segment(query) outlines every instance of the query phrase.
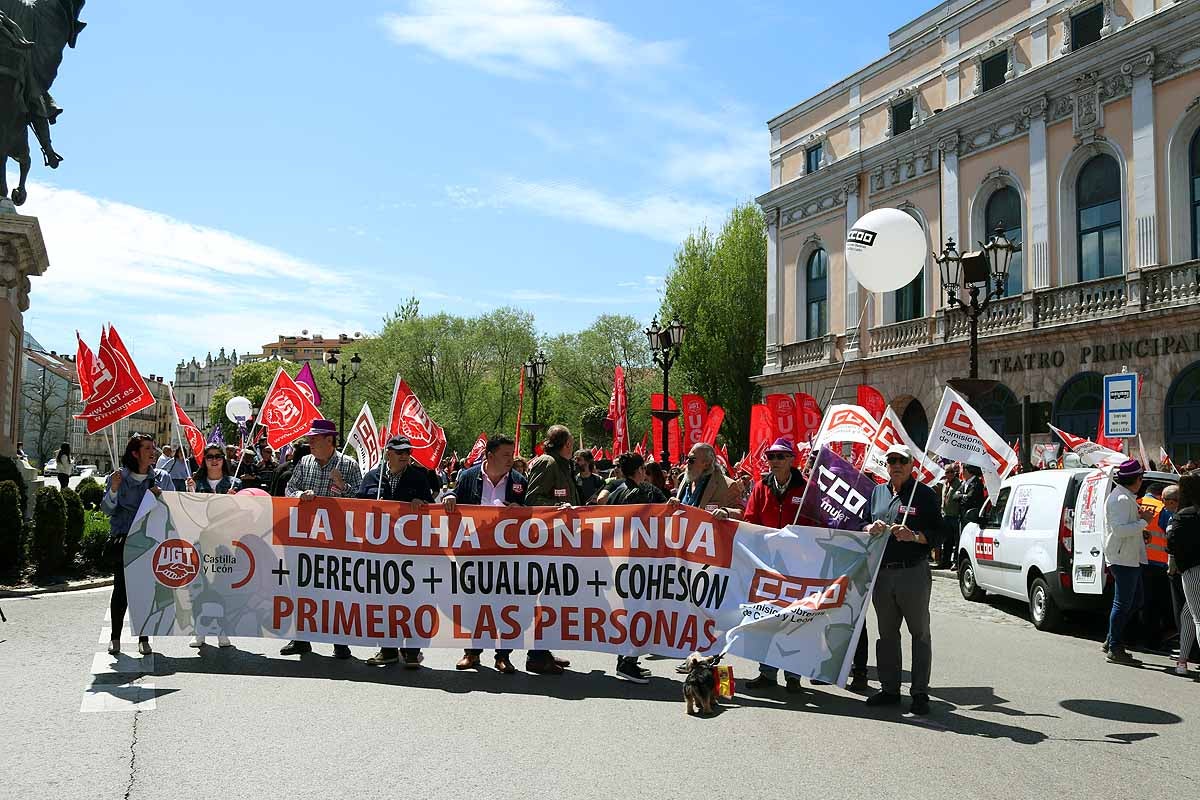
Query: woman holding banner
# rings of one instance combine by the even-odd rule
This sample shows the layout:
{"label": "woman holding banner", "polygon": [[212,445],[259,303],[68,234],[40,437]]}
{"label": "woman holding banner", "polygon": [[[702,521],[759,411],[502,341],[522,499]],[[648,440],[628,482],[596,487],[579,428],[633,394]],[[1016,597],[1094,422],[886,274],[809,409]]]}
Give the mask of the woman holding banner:
{"label": "woman holding banner", "polygon": [[[108,653],[116,656],[120,651],[120,638],[128,603],[126,591],[123,554],[125,541],[136,513],[148,491],[157,496],[163,491],[174,491],[174,485],[168,473],[153,466],[158,453],[153,436],[135,432],[127,442],[119,468],[107,478],[107,490],[101,502],[101,510],[110,517],[110,531],[105,550],[107,559],[114,570],[113,592],[110,605],[111,631]],[[152,653],[148,636],[140,636],[137,651],[144,656]]]}
{"label": "woman holding banner", "polygon": [[[240,479],[233,477],[233,471],[225,457],[224,451],[218,445],[208,445],[203,453],[204,463],[187,481],[187,490],[195,493],[234,494],[242,487]],[[189,643],[189,647],[200,648],[206,644],[205,635],[195,633]],[[232,647],[230,640],[224,633],[218,633],[218,646],[223,648]]]}

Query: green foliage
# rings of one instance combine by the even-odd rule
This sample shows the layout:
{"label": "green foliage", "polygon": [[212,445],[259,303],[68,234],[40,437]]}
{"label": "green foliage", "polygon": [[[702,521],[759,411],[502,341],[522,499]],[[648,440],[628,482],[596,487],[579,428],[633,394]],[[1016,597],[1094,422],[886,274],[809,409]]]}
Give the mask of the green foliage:
{"label": "green foliage", "polygon": [[[237,365],[232,371],[230,381],[215,390],[210,401],[209,419],[221,421],[226,442],[237,443],[238,439],[237,426],[226,418],[225,409],[226,404],[233,396],[242,396],[248,398],[254,407],[258,407],[262,402],[279,367],[283,367],[292,378],[300,371],[301,365],[286,361],[264,361]],[[314,367],[314,372],[320,371]]]}
{"label": "green foliage", "polygon": [[15,575],[19,569],[23,540],[23,520],[21,511],[20,488],[16,483],[10,480],[0,481],[0,575]]}
{"label": "green foliage", "polygon": [[66,511],[66,525],[63,546],[63,566],[70,567],[74,563],[79,550],[84,530],[85,522],[84,516],[85,510],[80,497],[77,493],[69,488],[61,491]]}
{"label": "green foliage", "polygon": [[581,417],[581,429],[585,444],[590,447],[595,446],[607,447],[611,440],[611,433],[604,428],[607,420],[607,407],[595,406],[589,406],[583,410]]}
{"label": "green foliage", "polygon": [[85,510],[99,510],[105,491],[104,485],[92,477],[88,477],[79,482],[75,490],[79,497]]}
{"label": "green foliage", "polygon": [[750,378],[761,373],[765,358],[766,268],[766,239],[763,219],[757,206],[749,203],[734,208],[715,240],[705,227],[689,236],[676,253],[674,266],[666,277],[662,313],[664,320],[677,316],[688,326],[673,377],[678,374],[685,386],[672,386],[673,395],[689,388],[706,397],[710,405],[721,405],[726,413],[723,431],[729,437],[731,454],[747,448],[750,408],[761,394]]}
{"label": "green foliage", "polygon": [[60,574],[64,565],[64,543],[66,534],[67,512],[63,497],[56,487],[43,486],[37,491],[35,499],[34,532],[30,544],[30,558],[38,575],[44,577]]}
{"label": "green foliage", "polygon": [[11,481],[17,484],[22,517],[25,516],[27,503],[27,487],[23,476],[15,460],[7,457],[0,456],[0,481]]}
{"label": "green foliage", "polygon": [[90,572],[103,571],[105,567],[103,560],[105,547],[110,530],[110,520],[108,516],[100,511],[89,510],[84,512],[84,528],[80,550],[81,559],[85,569]]}

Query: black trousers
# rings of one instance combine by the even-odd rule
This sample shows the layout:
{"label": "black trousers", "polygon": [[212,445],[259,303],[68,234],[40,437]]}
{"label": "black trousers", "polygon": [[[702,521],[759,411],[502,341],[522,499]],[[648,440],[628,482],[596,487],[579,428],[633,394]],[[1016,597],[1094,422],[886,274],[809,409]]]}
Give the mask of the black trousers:
{"label": "black trousers", "polygon": [[855,648],[855,652],[852,664],[851,675],[856,676],[860,675],[865,677],[867,673],[867,665],[869,646],[869,635],[866,620],[859,635]]}
{"label": "black trousers", "polygon": [[60,489],[64,489],[68,488],[69,480],[69,476],[58,472],[57,477],[60,487]]}
{"label": "black trousers", "polygon": [[[118,559],[114,571],[114,581],[110,607],[111,631],[110,640],[120,640],[123,628],[123,622],[128,606],[125,577],[122,563]],[[140,640],[146,640],[150,637],[141,636]]]}
{"label": "black trousers", "polygon": [[[1179,620],[1183,608],[1186,603],[1186,599],[1183,592],[1181,575],[1177,575],[1171,576],[1170,590],[1171,588],[1171,597],[1174,615],[1174,620]],[[1191,653],[1187,655],[1180,653],[1181,658],[1186,657],[1188,661],[1195,663],[1200,663],[1200,640],[1191,649]]]}
{"label": "black trousers", "polygon": [[380,652],[382,655],[387,656],[402,654],[407,658],[411,654],[418,657],[421,651],[420,648],[405,648],[385,647],[381,647]]}
{"label": "black trousers", "polygon": [[[553,658],[551,650],[529,650],[526,657],[530,660],[547,659]],[[511,658],[512,649],[502,649],[498,648],[494,651],[497,657]],[[464,654],[478,656],[482,654],[483,649],[465,649]]]}

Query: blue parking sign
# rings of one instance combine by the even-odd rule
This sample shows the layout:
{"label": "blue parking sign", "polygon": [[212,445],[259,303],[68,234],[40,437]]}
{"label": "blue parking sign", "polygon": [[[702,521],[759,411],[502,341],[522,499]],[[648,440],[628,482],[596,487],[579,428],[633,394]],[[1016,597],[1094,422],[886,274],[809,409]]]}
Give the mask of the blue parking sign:
{"label": "blue parking sign", "polygon": [[1103,376],[1103,404],[1104,436],[1109,437],[1128,438],[1138,436],[1137,420],[1138,378],[1136,373],[1125,372]]}

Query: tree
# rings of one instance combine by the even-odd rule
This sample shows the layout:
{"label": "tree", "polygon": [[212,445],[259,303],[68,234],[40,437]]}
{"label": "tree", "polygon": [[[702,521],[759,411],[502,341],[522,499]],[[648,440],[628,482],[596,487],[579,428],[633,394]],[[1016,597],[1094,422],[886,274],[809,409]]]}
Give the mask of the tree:
{"label": "tree", "polygon": [[[69,427],[71,382],[56,372],[42,365],[37,365],[41,374],[27,376],[22,386],[23,427],[27,451],[31,456],[31,461],[38,470],[44,463],[54,457],[61,443],[70,439]],[[36,365],[28,359],[27,364],[31,367]]]}
{"label": "tree", "polygon": [[726,410],[724,429],[734,451],[747,448],[750,408],[761,394],[751,378],[761,373],[765,358],[766,270],[766,238],[763,218],[757,206],[751,203],[734,207],[715,240],[704,226],[687,238],[676,253],[674,266],[667,275],[661,313],[664,321],[676,316],[688,326],[676,367],[686,385]]}
{"label": "tree", "polygon": [[262,361],[237,365],[232,371],[230,380],[215,390],[210,401],[209,416],[211,420],[220,420],[226,442],[237,443],[239,434],[236,425],[228,420],[225,413],[225,405],[234,396],[245,396],[255,408],[260,406],[278,369],[282,366],[288,374],[293,377],[300,371],[300,365],[287,361]]}

